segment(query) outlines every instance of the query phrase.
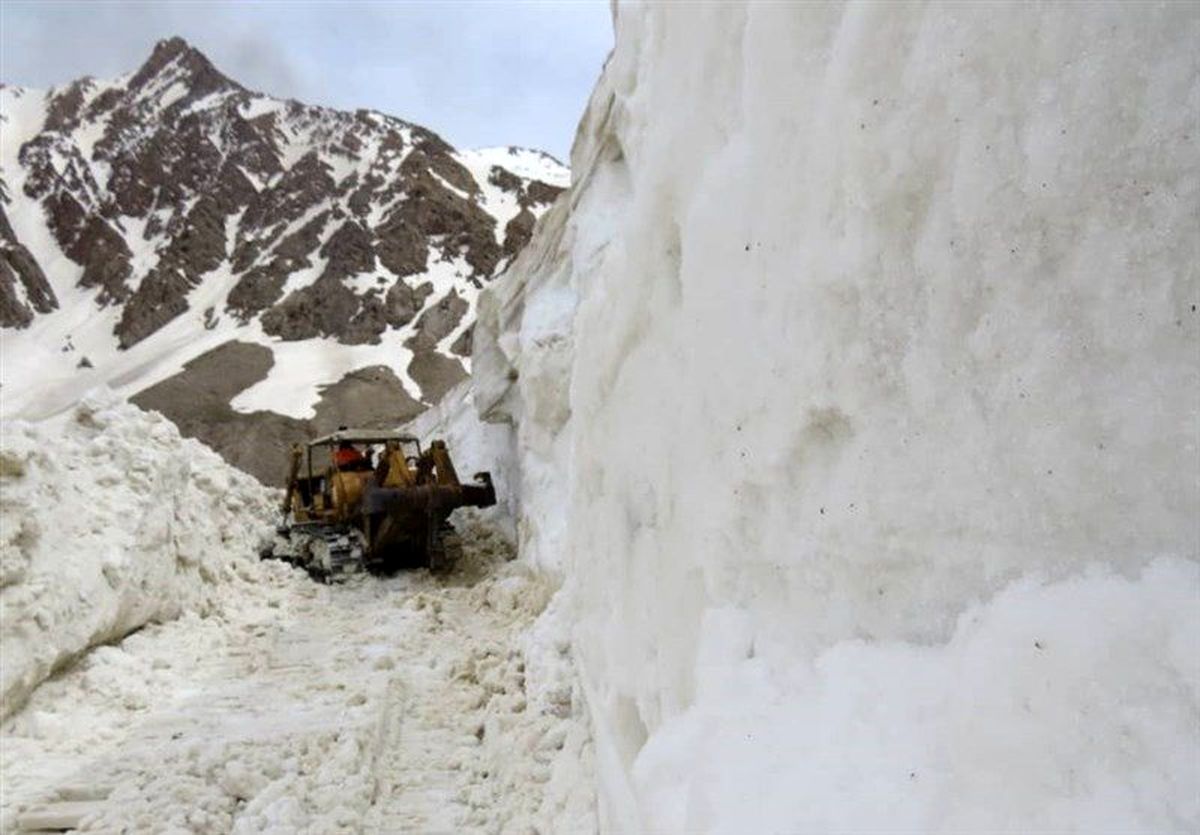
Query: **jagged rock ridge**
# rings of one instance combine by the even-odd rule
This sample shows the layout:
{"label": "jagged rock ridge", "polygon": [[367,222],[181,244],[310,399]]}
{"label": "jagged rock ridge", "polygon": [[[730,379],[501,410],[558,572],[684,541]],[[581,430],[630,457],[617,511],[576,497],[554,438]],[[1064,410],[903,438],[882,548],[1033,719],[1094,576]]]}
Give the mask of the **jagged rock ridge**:
{"label": "jagged rock ridge", "polygon": [[[0,87],[0,336],[21,360],[4,364],[7,413],[36,417],[74,392],[103,381],[131,395],[164,379],[201,354],[235,338],[273,348],[279,374],[294,375],[303,352],[287,351],[290,367],[273,346],[310,341],[323,366],[344,375],[367,366],[389,367],[408,401],[430,404],[466,374],[476,294],[528,241],[534,222],[568,183],[567,169],[544,153],[515,148],[460,152],[422,126],[371,111],[344,112],[259,95],[222,74],[204,55],[179,38],[160,41],[139,70],[111,82],[85,78],[45,93],[9,86]],[[316,406],[311,393],[304,402],[268,406],[294,416]],[[33,396],[28,390],[53,384],[68,394]]]}

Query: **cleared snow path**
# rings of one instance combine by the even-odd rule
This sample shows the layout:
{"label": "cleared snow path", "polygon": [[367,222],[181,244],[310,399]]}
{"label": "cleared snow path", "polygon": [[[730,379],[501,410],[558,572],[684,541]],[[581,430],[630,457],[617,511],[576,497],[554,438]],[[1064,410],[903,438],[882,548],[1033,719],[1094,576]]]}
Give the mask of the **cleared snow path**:
{"label": "cleared snow path", "polygon": [[[36,692],[27,707],[3,725],[0,831],[43,825],[48,811],[84,831],[193,832],[474,832],[595,830],[590,741],[563,641],[532,636],[553,633],[542,614],[553,590],[511,557],[504,542],[482,525],[465,526],[466,553],[457,574],[440,580],[420,571],[385,580],[365,578],[334,588],[319,586],[282,565],[266,564],[261,576],[233,591],[214,614],[148,627],[115,646],[101,648]],[[539,680],[527,680],[527,665],[538,669]]]}

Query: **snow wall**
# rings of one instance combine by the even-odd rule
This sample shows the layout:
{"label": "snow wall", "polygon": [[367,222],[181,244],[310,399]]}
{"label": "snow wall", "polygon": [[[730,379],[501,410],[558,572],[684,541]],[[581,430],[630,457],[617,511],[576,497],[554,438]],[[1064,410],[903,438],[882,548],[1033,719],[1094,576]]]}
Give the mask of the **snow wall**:
{"label": "snow wall", "polygon": [[271,536],[276,495],[196,441],[182,438],[173,424],[157,414],[111,400],[87,399],[65,416],[41,423],[5,422],[0,451],[0,716],[10,715],[41,681],[97,644],[115,641],[149,622],[172,619],[185,611],[207,612],[226,583],[254,582],[258,545]]}
{"label": "snow wall", "polygon": [[581,123],[572,155],[573,187],[541,221],[531,246],[481,300],[474,361],[475,403],[484,419],[510,425],[507,483],[517,487],[518,533],[524,556],[563,577],[573,605],[574,642],[595,722],[604,822],[608,831],[768,831],[1193,830],[1200,827],[1200,571],[1198,138],[1200,127],[1200,8],[1187,4],[651,4],[615,8],[616,45]]}

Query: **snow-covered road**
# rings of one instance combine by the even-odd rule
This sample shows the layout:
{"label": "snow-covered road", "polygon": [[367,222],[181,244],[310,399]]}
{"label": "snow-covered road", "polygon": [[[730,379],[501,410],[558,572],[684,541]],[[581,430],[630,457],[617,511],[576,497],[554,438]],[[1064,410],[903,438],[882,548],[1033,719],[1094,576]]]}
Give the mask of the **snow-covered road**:
{"label": "snow-covered road", "polygon": [[228,590],[214,613],[147,627],[115,646],[103,647],[37,690],[27,706],[5,723],[0,741],[3,770],[0,830],[46,825],[52,816],[86,831],[189,832],[471,832],[595,830],[590,738],[567,653],[551,609],[541,619],[553,589],[510,556],[506,543],[482,524],[468,523],[464,531],[466,552],[458,573],[440,580],[420,571],[384,580],[364,578],[336,587],[320,586],[281,564],[268,564]]}

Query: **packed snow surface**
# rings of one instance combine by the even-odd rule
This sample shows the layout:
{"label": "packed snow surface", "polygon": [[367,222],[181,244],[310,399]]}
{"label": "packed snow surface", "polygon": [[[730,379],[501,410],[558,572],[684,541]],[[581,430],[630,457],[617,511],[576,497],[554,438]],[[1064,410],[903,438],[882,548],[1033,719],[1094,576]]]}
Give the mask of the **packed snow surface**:
{"label": "packed snow surface", "polygon": [[474,355],[475,402],[484,418],[511,424],[508,482],[517,485],[522,555],[563,575],[596,736],[602,819],[612,831],[1195,831],[1200,828],[1200,577],[1200,313],[1200,169],[1200,12],[1195,5],[765,4],[620,4],[615,50],[593,95],[572,151],[573,193],[549,212],[504,279],[480,296]]}
{"label": "packed snow surface", "polygon": [[123,826],[146,832],[241,833],[464,832],[595,831],[590,739],[559,613],[545,606],[553,590],[520,562],[508,562],[510,547],[486,527],[466,527],[468,561],[447,580],[413,573],[386,580],[360,578],[340,587],[321,586],[280,563],[263,564],[231,584],[211,611],[145,629],[116,646],[103,648],[35,693],[28,706],[3,726],[3,829],[61,808],[75,816],[80,831],[108,832]]}

